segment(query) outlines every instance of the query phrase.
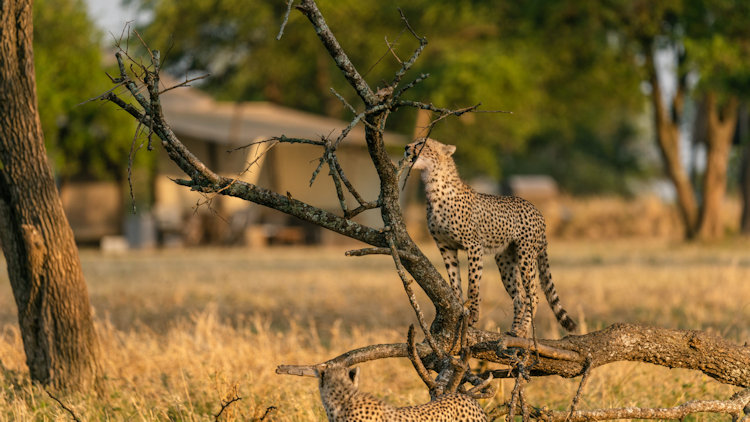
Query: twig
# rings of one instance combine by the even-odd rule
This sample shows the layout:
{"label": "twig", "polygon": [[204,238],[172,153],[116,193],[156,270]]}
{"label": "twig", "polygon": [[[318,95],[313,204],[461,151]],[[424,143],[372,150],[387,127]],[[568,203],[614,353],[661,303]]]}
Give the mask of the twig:
{"label": "twig", "polygon": [[115,85],[110,89],[106,91],[102,94],[84,101],[75,106],[81,106],[90,102],[98,100],[105,99],[109,94],[113,92],[124,84],[126,82],[113,78],[107,74]]}
{"label": "twig", "polygon": [[264,421],[267,416],[272,412],[277,410],[278,408],[275,406],[270,406],[268,407],[267,407],[264,413],[261,418],[258,419],[259,422],[260,422]]}
{"label": "twig", "polygon": [[333,94],[335,96],[343,103],[345,107],[351,111],[354,115],[358,115],[359,114],[353,106],[347,102],[345,98],[341,95],[332,87],[331,86],[330,90]]}
{"label": "twig", "polygon": [[174,89],[182,87],[186,87],[190,86],[188,84],[195,81],[199,80],[204,79],[210,76],[210,74],[206,73],[206,74],[196,77],[189,79],[188,80],[186,75],[186,80],[173,86],[166,88],[159,92],[159,95],[163,94]]}
{"label": "twig", "polygon": [[[350,250],[345,252],[345,256],[361,256],[377,254],[388,255],[392,255],[392,250],[389,248],[361,248],[363,249]],[[415,255],[399,249],[398,253],[401,258],[413,261],[420,259]]]}
{"label": "twig", "polygon": [[[397,56],[393,52],[389,43],[388,42],[387,37],[385,37],[387,48],[386,52],[377,59],[374,64],[373,64],[364,72],[363,77],[368,75],[388,54],[389,52],[393,53],[396,58],[397,61],[401,62]],[[403,29],[396,38],[396,42],[398,40],[403,32]]]}
{"label": "twig", "polygon": [[341,184],[340,176],[336,170],[336,167],[333,160],[333,153],[327,149],[326,153],[329,170],[329,174],[333,180],[338,200],[344,216],[345,218],[349,218],[349,213]]}
{"label": "twig", "polygon": [[408,355],[411,362],[419,376],[428,388],[431,393],[437,387],[437,383],[430,376],[417,352],[414,334],[414,325],[411,324],[408,331],[407,338],[407,342],[409,354]]}
{"label": "twig", "polygon": [[511,393],[510,401],[508,405],[508,413],[505,421],[511,422],[514,420],[516,403],[517,403],[519,396],[519,390],[521,387],[522,380],[522,376],[518,373],[514,387]]}
{"label": "twig", "polygon": [[64,410],[70,415],[73,420],[77,422],[81,422],[81,419],[77,416],[75,412],[67,406],[60,400],[47,390],[43,390],[46,392],[48,396],[58,403],[61,407]]}
{"label": "twig", "polygon": [[401,279],[410,302],[416,314],[418,321],[428,343],[438,357],[438,358],[442,358],[444,354],[443,350],[437,346],[437,344],[431,334],[419,305],[410,284],[414,281],[408,278],[401,262],[395,242],[391,233],[387,233],[386,237],[390,247],[391,252],[398,274]]}
{"label": "twig", "polygon": [[423,81],[429,78],[430,74],[428,73],[422,73],[421,75],[414,80],[409,83],[396,92],[393,97],[395,99],[399,99],[403,93],[412,88]]}
{"label": "twig", "polygon": [[[337,159],[336,155],[332,153],[330,159],[331,163],[332,163],[337,174],[348,190],[361,206],[365,206],[371,204],[365,201],[353,186],[346,176],[344,172]],[[379,206],[379,202],[372,202],[373,206],[365,209],[370,209]]]}
{"label": "twig", "polygon": [[411,68],[423,51],[427,44],[427,39],[416,34],[416,33],[409,23],[403,11],[399,8],[398,10],[402,20],[409,31],[420,43],[411,56],[407,61],[402,63],[402,67],[397,71],[392,82],[389,86],[394,87],[398,85],[405,74]]}
{"label": "twig", "polygon": [[478,384],[467,391],[466,394],[476,399],[487,399],[495,396],[497,392],[497,388],[490,383],[494,378],[492,374],[493,373],[489,373],[487,378],[482,381]]}
{"label": "twig", "polygon": [[132,213],[136,215],[136,209],[134,193],[133,189],[132,176],[132,169],[134,158],[135,152],[141,149],[143,143],[135,150],[135,146],[140,130],[142,126],[142,122],[139,122],[136,128],[129,153],[128,162],[127,173],[127,177],[129,188],[130,197],[131,201]]}
{"label": "twig", "polygon": [[[381,344],[371,345],[352,350],[320,364],[314,365],[279,365],[276,369],[276,374],[316,377],[315,370],[322,365],[326,365],[341,364],[346,366],[350,366],[361,363],[386,358],[408,358],[408,345],[405,343],[393,343],[391,344]],[[421,343],[416,345],[419,356],[427,356],[434,351],[427,345]]]}
{"label": "twig", "polygon": [[529,339],[509,336],[505,336],[499,344],[496,353],[500,357],[506,349],[517,348],[528,350],[533,352],[537,352],[542,356],[558,360],[569,361],[573,362],[582,360],[581,355],[575,351],[558,348],[534,342],[535,341]]}
{"label": "twig", "polygon": [[394,40],[393,44],[389,42],[387,36],[384,39],[389,51],[394,57],[398,62],[399,64],[403,65],[403,62],[398,56],[395,52],[392,47],[392,45],[396,43],[403,32],[403,29],[402,32],[397,36],[396,40]]}
{"label": "twig", "polygon": [[469,368],[469,364],[468,363],[471,356],[471,352],[466,341],[467,337],[466,334],[468,330],[468,318],[465,311],[461,318],[460,337],[459,343],[460,347],[460,360],[452,359],[453,373],[445,387],[445,393],[453,393],[458,389],[459,385],[463,384],[464,376]]}
{"label": "twig", "polygon": [[289,18],[292,7],[294,0],[288,0],[287,4],[287,8],[283,18],[283,20],[280,26],[279,32],[276,38],[277,41],[281,39],[283,35],[284,30]]}
{"label": "twig", "polygon": [[575,396],[572,400],[570,410],[567,417],[566,416],[565,422],[569,422],[570,418],[575,411],[579,403],[584,388],[587,382],[590,375],[591,371],[590,359],[587,359],[587,363],[586,368],[583,374]]}
{"label": "twig", "polygon": [[372,202],[364,203],[356,208],[349,211],[346,217],[347,218],[351,218],[367,210],[372,209],[379,208],[382,204],[378,201],[374,201]]}
{"label": "twig", "polygon": [[416,33],[409,23],[408,20],[403,12],[404,11],[400,8],[396,9],[398,10],[402,20],[404,23],[406,27],[415,38],[420,41],[425,40],[425,38],[418,35]]}
{"label": "twig", "polygon": [[519,391],[519,401],[521,406],[522,416],[522,422],[530,422],[530,412],[525,393],[525,390],[522,385]]}
{"label": "twig", "polygon": [[[215,421],[218,422],[220,417],[225,410],[232,404],[243,399],[243,398],[239,396],[237,391],[237,387],[235,385],[235,390],[233,396],[230,400],[221,400],[221,408],[219,412],[215,415]],[[269,410],[267,408],[266,413],[267,414]]]}

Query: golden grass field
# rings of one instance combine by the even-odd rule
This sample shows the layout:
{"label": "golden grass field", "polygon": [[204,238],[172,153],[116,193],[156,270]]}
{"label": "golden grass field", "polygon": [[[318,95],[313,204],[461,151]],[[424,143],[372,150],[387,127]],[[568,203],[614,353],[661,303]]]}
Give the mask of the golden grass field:
{"label": "golden grass field", "polygon": [[[408,326],[416,320],[389,257],[344,258],[345,247],[332,248],[197,249],[136,252],[114,256],[87,249],[81,252],[102,348],[101,362],[106,378],[100,390],[58,397],[83,420],[165,420],[210,421],[235,390],[242,399],[226,409],[221,420],[257,420],[270,405],[276,408],[265,420],[292,421],[325,420],[315,379],[274,374],[276,365],[317,363],[353,348],[373,343],[404,341]],[[563,302],[586,331],[595,330],[616,322],[638,322],[662,327],[711,330],[741,344],[750,341],[750,244],[737,241],[708,247],[665,241],[620,240],[595,242],[551,240],[550,252],[553,277]],[[724,386],[699,373],[634,363],[620,363],[594,369],[579,408],[638,406],[673,406],[692,399],[728,398],[737,388]],[[0,265],[0,421],[33,420],[70,420],[69,415],[38,386],[29,385],[15,308],[4,265]],[[428,394],[406,359],[362,364],[362,388],[398,406],[427,401]],[[490,261],[485,264],[481,326],[495,330],[506,330],[512,315],[511,304]],[[533,405],[565,410],[576,390],[580,379],[534,378],[526,390]],[[537,314],[537,331],[543,338],[563,335],[545,304]],[[513,381],[501,381],[498,396],[481,403],[489,412],[508,397]],[[443,271],[435,245],[426,243],[424,249]],[[431,308],[424,296],[419,296],[424,309]],[[720,419],[714,416],[698,415],[694,419]]]}

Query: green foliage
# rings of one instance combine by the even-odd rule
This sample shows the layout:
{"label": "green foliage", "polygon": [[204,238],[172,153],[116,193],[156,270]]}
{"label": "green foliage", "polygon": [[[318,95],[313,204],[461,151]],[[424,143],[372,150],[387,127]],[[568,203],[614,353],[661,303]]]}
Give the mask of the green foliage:
{"label": "green foliage", "polygon": [[[428,73],[432,76],[409,93],[410,98],[456,109],[481,102],[483,110],[508,110],[515,114],[474,114],[441,122],[431,136],[458,145],[457,160],[466,178],[483,173],[499,179],[508,173],[551,172],[568,191],[582,193],[626,190],[622,179],[643,174],[638,152],[646,140],[633,123],[644,116],[646,102],[641,90],[644,75],[643,57],[648,40],[674,46],[678,41],[694,58],[681,72],[700,70],[702,84],[748,84],[748,30],[750,13],[735,13],[736,8],[749,8],[740,0],[664,0],[618,0],[595,2],[536,0],[525,2],[494,0],[489,2],[433,0],[363,2],[356,0],[320,0],[318,5],[349,56],[373,87],[389,81],[399,64],[394,54],[402,60],[409,56],[418,43],[405,28],[396,10],[400,5],[414,30],[430,42],[410,76]],[[226,100],[266,100],[342,118],[350,116],[329,90],[332,86],[352,104],[359,104],[303,16],[293,11],[281,41],[276,40],[286,3],[255,0],[144,0],[143,7],[154,11],[154,21],[143,30],[154,47],[169,51],[167,58],[171,70],[179,74],[192,70],[211,72],[212,77],[204,87]],[[410,135],[413,131],[414,111],[393,114],[389,128]],[[393,54],[387,49],[386,39],[392,44]]]}
{"label": "green foliage", "polygon": [[686,52],[690,57],[692,67],[700,76],[699,90],[714,90],[724,95],[732,95],[748,98],[750,94],[750,36],[750,3],[738,0],[723,0],[709,1],[687,0],[686,15],[684,21],[685,33],[684,44]]}
{"label": "green foliage", "polygon": [[40,116],[48,150],[58,176],[64,179],[77,178],[122,179],[128,162],[128,155],[135,128],[131,118],[111,107],[106,107],[100,102],[80,104],[103,93],[112,86],[105,76],[100,47],[100,34],[86,15],[85,3],[81,0],[36,0],[34,6],[34,51]]}

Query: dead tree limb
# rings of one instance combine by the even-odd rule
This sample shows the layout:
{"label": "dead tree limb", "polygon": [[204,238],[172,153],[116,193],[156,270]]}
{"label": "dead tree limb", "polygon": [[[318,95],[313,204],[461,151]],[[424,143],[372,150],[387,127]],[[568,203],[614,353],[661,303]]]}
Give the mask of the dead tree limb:
{"label": "dead tree limb", "polygon": [[571,413],[564,411],[548,411],[544,409],[536,411],[533,416],[540,420],[550,422],[570,422],[625,419],[670,419],[681,420],[689,415],[697,413],[715,413],[731,415],[736,420],[747,420],[750,413],[750,388],[739,392],[727,400],[703,400],[689,401],[675,407],[667,408],[642,408],[632,407],[589,410],[578,410]]}
{"label": "dead tree limb", "polygon": [[[570,335],[558,340],[538,340],[540,347],[550,347],[556,350],[563,350],[571,353],[570,357],[579,356],[575,359],[566,360],[545,356],[540,348],[540,357],[531,371],[531,375],[539,376],[548,375],[557,375],[565,377],[575,377],[583,374],[589,361],[592,368],[619,361],[631,361],[651,363],[670,368],[682,368],[700,371],[722,383],[744,387],[750,387],[750,347],[737,345],[713,334],[701,331],[668,329],[632,324],[619,323],[602,330],[583,335]],[[470,330],[473,355],[478,358],[497,361],[498,348],[504,349],[509,344],[507,336],[476,330]]]}

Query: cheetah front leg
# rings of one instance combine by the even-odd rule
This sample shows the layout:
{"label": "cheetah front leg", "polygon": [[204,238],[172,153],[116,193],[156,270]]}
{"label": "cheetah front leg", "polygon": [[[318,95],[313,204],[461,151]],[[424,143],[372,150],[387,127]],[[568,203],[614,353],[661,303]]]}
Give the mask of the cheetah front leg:
{"label": "cheetah front leg", "polygon": [[435,239],[445,265],[450,284],[459,301],[463,301],[460,276],[458,256],[457,255],[457,250],[449,247],[437,239]]}
{"label": "cheetah front leg", "polygon": [[469,302],[469,320],[468,325],[473,326],[478,322],[479,316],[479,309],[481,300],[480,293],[480,288],[483,266],[483,249],[481,245],[467,246],[468,264],[469,270],[468,291],[467,298]]}

